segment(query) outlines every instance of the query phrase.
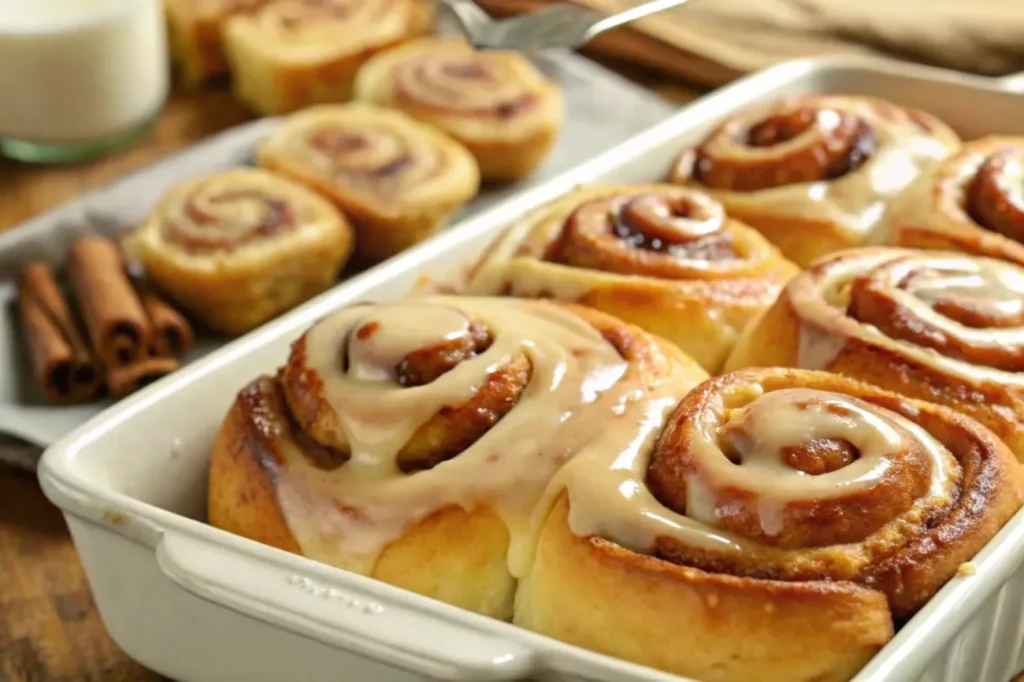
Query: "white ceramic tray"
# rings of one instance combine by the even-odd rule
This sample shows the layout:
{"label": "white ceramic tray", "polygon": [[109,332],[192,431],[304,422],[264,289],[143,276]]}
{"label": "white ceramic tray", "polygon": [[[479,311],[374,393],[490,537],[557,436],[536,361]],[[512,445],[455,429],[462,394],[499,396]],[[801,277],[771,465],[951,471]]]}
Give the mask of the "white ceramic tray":
{"label": "white ceramic tray", "polygon": [[[875,95],[932,111],[969,137],[995,132],[1024,134],[1024,99],[1002,90],[1000,83],[924,68],[845,60],[795,62],[749,77],[706,98],[614,150],[549,183],[529,191],[362,275],[120,403],[47,450],[39,474],[47,496],[64,510],[104,622],[120,647],[146,665],[181,682],[349,679],[364,682],[394,682],[432,678],[478,682],[516,679],[621,682],[665,682],[682,679],[601,656],[226,533],[203,524],[208,453],[221,418],[239,389],[255,375],[272,370],[285,360],[289,344],[318,318],[350,302],[404,296],[422,274],[445,278],[472,260],[510,219],[582,182],[646,182],[661,179],[678,149],[697,140],[719,119],[756,101],[799,93],[838,92]],[[1024,511],[975,558],[976,576],[954,578],[859,674],[855,682],[1005,682],[1017,669],[1017,650],[1024,626]]]}
{"label": "white ceramic tray", "polygon": [[[31,258],[43,258],[59,266],[72,240],[86,231],[116,234],[139,224],[167,189],[177,181],[251,162],[258,143],[282,121],[273,117],[238,126],[65,205],[0,234],[0,434],[12,435],[37,445],[46,446],[112,403],[108,400],[71,407],[52,407],[46,404],[28,371],[27,357],[16,322],[15,289],[12,283],[20,265]],[[536,64],[563,88],[566,101],[565,129],[552,155],[532,176],[518,183],[487,188],[454,219],[465,219],[531,187],[546,182],[673,114],[676,106],[589,61],[569,53],[553,57],[537,57]],[[16,459],[23,464],[34,464],[39,451],[0,443],[0,461]],[[203,339],[187,360],[196,359],[224,342],[217,339]]]}

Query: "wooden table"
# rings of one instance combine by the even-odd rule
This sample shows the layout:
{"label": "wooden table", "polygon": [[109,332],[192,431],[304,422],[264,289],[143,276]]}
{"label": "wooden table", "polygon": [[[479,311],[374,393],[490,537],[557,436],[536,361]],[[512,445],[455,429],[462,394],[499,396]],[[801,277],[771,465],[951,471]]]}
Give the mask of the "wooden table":
{"label": "wooden table", "polygon": [[[33,475],[0,467],[0,682],[68,682],[82,680],[101,682],[154,682],[165,679],[128,659],[107,636],[96,610],[80,564],[60,513],[43,496]],[[65,168],[34,168],[0,161],[0,229],[4,229],[213,133],[249,119],[249,115],[225,91],[211,91],[195,94],[175,93],[151,135],[129,151],[97,162]],[[693,98],[697,91],[618,64],[610,66],[670,98],[683,102]]]}

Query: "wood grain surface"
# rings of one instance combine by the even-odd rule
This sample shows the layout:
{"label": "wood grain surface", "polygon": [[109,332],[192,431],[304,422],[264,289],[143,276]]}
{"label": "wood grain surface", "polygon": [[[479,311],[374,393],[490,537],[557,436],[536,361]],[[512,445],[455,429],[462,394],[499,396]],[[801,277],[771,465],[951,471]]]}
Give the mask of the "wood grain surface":
{"label": "wood grain surface", "polygon": [[[39,489],[34,476],[0,466],[0,682],[156,682],[165,679],[128,659],[108,637],[96,610],[81,567],[60,512],[49,504]],[[30,217],[218,131],[249,119],[250,115],[223,90],[212,90],[200,93],[175,93],[149,136],[123,153],[92,163],[59,168],[37,168],[0,161],[0,230],[7,229]],[[693,98],[698,92],[681,84],[663,81],[647,72],[621,64],[609,63],[613,68],[670,98],[683,102]]]}

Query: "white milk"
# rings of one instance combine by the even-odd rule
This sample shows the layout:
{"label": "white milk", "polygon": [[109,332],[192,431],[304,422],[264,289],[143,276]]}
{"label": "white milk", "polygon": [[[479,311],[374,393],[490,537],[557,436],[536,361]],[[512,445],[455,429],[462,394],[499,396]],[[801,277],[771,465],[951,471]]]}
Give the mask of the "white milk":
{"label": "white milk", "polygon": [[166,99],[169,77],[164,19],[160,0],[0,0],[0,138],[55,144],[95,142],[138,129],[158,113]]}

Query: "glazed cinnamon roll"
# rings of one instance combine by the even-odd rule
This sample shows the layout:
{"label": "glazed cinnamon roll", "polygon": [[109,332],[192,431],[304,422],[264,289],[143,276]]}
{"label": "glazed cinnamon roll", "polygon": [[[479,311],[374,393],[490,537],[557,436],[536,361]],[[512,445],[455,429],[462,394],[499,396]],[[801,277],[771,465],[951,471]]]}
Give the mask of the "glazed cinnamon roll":
{"label": "glazed cinnamon roll", "polygon": [[721,201],[732,216],[757,228],[789,258],[804,267],[822,255],[867,243],[888,202],[923,171],[959,147],[957,135],[932,115],[871,98],[846,96],[807,96],[788,99],[745,111],[725,121],[698,146],[683,153],[671,173],[673,182],[703,188]]}
{"label": "glazed cinnamon roll", "polygon": [[792,281],[771,309],[745,332],[726,365],[727,370],[757,365],[828,369],[910,396],[951,406],[983,423],[1005,441],[1016,455],[1024,460],[1024,268],[1011,263],[950,253],[881,248],[864,248],[840,253],[825,259]]}
{"label": "glazed cinnamon roll", "polygon": [[475,155],[485,180],[498,181],[515,180],[532,172],[547,156],[556,142],[561,126],[563,106],[560,90],[548,80],[522,55],[509,52],[477,52],[460,39],[433,39],[418,40],[384,52],[371,59],[358,74],[355,87],[356,98],[377,104],[397,108],[444,131],[465,145]]}
{"label": "glazed cinnamon roll", "polygon": [[[553,480],[546,497],[550,505],[530,569],[517,592],[515,623],[567,642],[705,682],[838,682],[848,680],[891,638],[893,631],[959,571],[1021,506],[1024,490],[1020,468],[1006,446],[984,427],[950,409],[909,399],[829,373],[763,368],[729,374],[702,384],[681,401],[661,431],[628,451],[599,447],[570,461]],[[624,424],[609,425],[602,437],[614,436]]]}
{"label": "glazed cinnamon roll", "polygon": [[235,15],[254,10],[268,0],[163,0],[167,19],[169,47],[172,57],[183,81],[190,86],[198,86],[210,78],[227,72],[227,63],[222,47],[222,28],[227,19]]}
{"label": "glazed cinnamon roll", "polygon": [[165,197],[129,241],[128,248],[145,267],[150,277],[171,297],[195,317],[216,330],[230,334],[242,334],[332,286],[352,251],[353,231],[342,215],[327,201],[302,186],[259,169],[239,169],[203,177],[176,185]]}
{"label": "glazed cinnamon roll", "polygon": [[592,187],[581,188],[514,223],[485,255],[472,274],[467,291],[476,294],[548,298],[573,301],[608,312],[673,342],[710,372],[717,371],[748,322],[772,304],[785,283],[799,270],[753,229],[726,216],[720,203],[700,190],[668,185]]}
{"label": "glazed cinnamon roll", "polygon": [[433,15],[432,6],[422,0],[264,0],[250,11],[230,17],[224,25],[224,48],[231,70],[234,90],[239,99],[262,114],[290,112],[317,103],[345,101],[350,98],[357,70],[376,52],[429,31]]}
{"label": "glazed cinnamon roll", "polygon": [[344,105],[323,105],[293,115],[260,146],[258,164],[310,186],[333,201],[353,222],[358,233],[357,252],[363,261],[380,261],[409,247],[435,232],[451,214],[475,196],[479,186],[479,172],[471,155],[451,138],[399,112],[359,103]]}
{"label": "glazed cinnamon roll", "polygon": [[1024,266],[1024,165],[1024,137],[990,137],[965,144],[962,149],[925,173],[894,200],[882,221],[878,241],[899,246],[957,251],[1007,260]]}
{"label": "glazed cinnamon roll", "polygon": [[[602,428],[625,410],[655,423],[667,404],[648,400],[650,393],[681,394],[707,376],[673,347],[611,317],[582,307],[508,299],[433,297],[346,308],[319,322],[294,344],[288,362],[275,377],[261,377],[242,390],[222,425],[210,463],[209,521],[222,529],[478,612],[509,619],[517,577],[530,553],[532,513],[549,480],[567,460],[594,444]],[[625,431],[615,444],[628,448]]]}

